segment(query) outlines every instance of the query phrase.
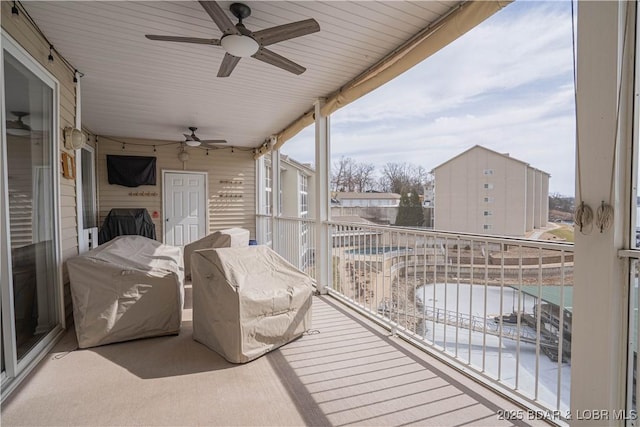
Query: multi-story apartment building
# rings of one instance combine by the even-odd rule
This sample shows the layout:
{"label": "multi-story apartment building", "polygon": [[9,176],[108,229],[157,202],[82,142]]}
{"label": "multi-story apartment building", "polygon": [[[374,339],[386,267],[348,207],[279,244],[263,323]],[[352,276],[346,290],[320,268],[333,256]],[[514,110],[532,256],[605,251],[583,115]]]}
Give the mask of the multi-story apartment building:
{"label": "multi-story apartment building", "polygon": [[504,154],[476,145],[433,169],[435,180],[435,220],[434,229],[514,236],[524,236],[526,232],[546,225],[548,217],[548,198],[550,174],[532,167],[527,163]]}

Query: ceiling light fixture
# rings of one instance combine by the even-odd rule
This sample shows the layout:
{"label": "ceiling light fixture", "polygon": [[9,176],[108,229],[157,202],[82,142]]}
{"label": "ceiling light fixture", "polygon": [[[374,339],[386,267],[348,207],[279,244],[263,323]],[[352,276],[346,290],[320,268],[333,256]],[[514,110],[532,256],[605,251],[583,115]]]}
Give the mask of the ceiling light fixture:
{"label": "ceiling light fixture", "polygon": [[10,113],[17,117],[17,120],[7,120],[6,125],[7,133],[11,135],[18,136],[25,136],[29,135],[31,131],[31,127],[22,121],[22,117],[28,116],[30,114],[26,112],[13,111]]}
{"label": "ceiling light fixture", "polygon": [[223,37],[220,42],[224,50],[231,55],[238,57],[249,57],[255,54],[259,48],[259,44],[252,38],[248,36],[231,34]]}
{"label": "ceiling light fixture", "polygon": [[201,142],[197,140],[187,140],[185,141],[186,145],[187,145],[191,147],[197,147],[201,145]]}

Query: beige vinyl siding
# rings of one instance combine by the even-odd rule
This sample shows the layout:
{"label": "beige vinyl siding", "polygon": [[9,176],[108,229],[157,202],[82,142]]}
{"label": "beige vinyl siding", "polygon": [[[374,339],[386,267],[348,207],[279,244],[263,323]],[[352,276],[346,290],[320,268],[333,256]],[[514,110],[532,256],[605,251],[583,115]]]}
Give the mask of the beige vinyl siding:
{"label": "beige vinyl siding", "polygon": [[[58,107],[59,119],[59,142],[58,157],[55,161],[60,162],[60,154],[65,151],[73,156],[73,151],[65,150],[63,146],[63,129],[67,126],[73,126],[75,122],[75,85],[73,81],[73,72],[67,68],[60,57],[54,53],[54,63],[48,63],[49,46],[39,34],[36,29],[32,27],[23,13],[16,17],[10,13],[13,2],[1,1],[0,8],[2,30],[12,37],[19,44],[38,62],[53,75],[59,84],[59,103]],[[59,175],[59,182],[61,231],[60,242],[63,282],[68,286],[68,275],[64,261],[78,254],[75,181],[71,179],[66,179]]]}
{"label": "beige vinyl siding", "polygon": [[[98,171],[99,215],[100,226],[112,208],[144,208],[148,210],[156,227],[157,240],[163,241],[164,233],[162,219],[162,170],[208,172],[208,233],[227,228],[240,227],[250,230],[251,236],[255,236],[255,162],[252,151],[241,151],[237,149],[232,153],[230,148],[209,150],[209,156],[204,149],[186,147],[190,159],[183,164],[178,158],[180,144],[166,141],[135,140],[119,138],[98,137],[96,162]],[[133,188],[109,184],[106,163],[106,154],[121,155],[156,156],[157,177],[155,186],[141,186]],[[121,148],[125,141],[125,150]],[[152,216],[156,211],[157,217]]]}
{"label": "beige vinyl siding", "polygon": [[543,227],[546,226],[549,220],[549,181],[550,175],[542,171],[542,191],[540,200],[541,208],[541,224]]}
{"label": "beige vinyl siding", "polygon": [[534,230],[534,206],[536,198],[535,187],[535,169],[529,166],[527,169],[527,188],[526,186],[527,196],[526,225],[527,230]]}
{"label": "beige vinyl siding", "polygon": [[535,195],[534,204],[534,227],[537,228],[541,227],[541,225],[546,225],[546,220],[544,224],[542,222],[542,208],[541,204],[542,192],[542,183],[543,175],[541,171],[535,169],[534,178],[534,191]]}
{"label": "beige vinyl siding", "polygon": [[499,219],[504,225],[503,233],[512,236],[524,236],[527,230],[526,225],[526,210],[527,202],[526,197],[527,175],[527,165],[518,161],[514,161],[506,157],[502,157],[502,159],[496,157],[493,161],[505,170],[504,177],[495,189],[500,193],[496,198],[503,200],[502,213],[503,217]]}

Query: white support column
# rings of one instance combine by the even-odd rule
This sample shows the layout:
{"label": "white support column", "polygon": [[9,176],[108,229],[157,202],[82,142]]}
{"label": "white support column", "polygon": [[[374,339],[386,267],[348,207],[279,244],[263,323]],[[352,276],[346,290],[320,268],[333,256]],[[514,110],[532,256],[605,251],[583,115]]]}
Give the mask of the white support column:
{"label": "white support column", "polygon": [[280,151],[274,149],[271,153],[272,192],[271,190],[272,214],[271,218],[272,226],[272,242],[273,250],[277,252],[281,249],[280,238],[279,221],[276,219],[281,215],[280,202],[281,195],[280,194]]}
{"label": "white support column", "polygon": [[329,191],[330,171],[330,134],[329,117],[322,116],[321,111],[324,101],[319,99],[315,104],[315,164],[316,168],[315,191],[315,230],[316,234],[315,247],[315,259],[317,275],[317,286],[320,293],[325,294],[331,285],[331,268],[332,264],[329,227],[324,223],[330,219],[330,195]]}
{"label": "white support column", "polygon": [[[266,170],[265,163],[266,157],[262,156],[255,161],[256,174],[255,179],[255,214],[258,215],[265,214],[265,207],[266,203],[265,196],[265,185],[266,187],[265,176]],[[265,220],[256,216],[256,234],[255,239],[262,244],[266,242]]]}
{"label": "white support column", "polygon": [[[584,414],[607,410],[611,413],[625,408],[625,379],[628,290],[628,264],[618,257],[618,250],[629,243],[629,221],[631,205],[630,188],[631,177],[629,172],[632,122],[632,68],[635,49],[632,38],[627,38],[625,54],[632,56],[623,61],[623,48],[625,36],[625,10],[632,2],[578,1],[577,80],[578,144],[576,164],[576,180],[581,179],[581,199],[592,208],[595,214],[601,201],[609,202],[611,183],[613,177],[613,204],[615,211],[613,223],[610,229],[601,233],[595,226],[589,234],[581,234],[576,229],[572,329],[571,396],[572,424],[581,426],[624,425],[623,421],[615,421],[610,415],[607,419],[586,420]],[[622,81],[622,98],[617,145],[615,140],[619,85]],[[633,34],[635,22],[630,20],[629,34]],[[576,191],[576,203],[580,202],[579,195]]]}

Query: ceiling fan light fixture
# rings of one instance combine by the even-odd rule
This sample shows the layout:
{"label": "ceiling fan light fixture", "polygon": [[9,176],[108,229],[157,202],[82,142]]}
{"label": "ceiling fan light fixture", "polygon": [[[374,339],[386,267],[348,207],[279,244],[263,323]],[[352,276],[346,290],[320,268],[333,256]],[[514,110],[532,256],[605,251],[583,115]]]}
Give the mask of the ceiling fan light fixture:
{"label": "ceiling fan light fixture", "polygon": [[252,38],[248,36],[231,34],[223,37],[220,42],[224,50],[230,54],[237,57],[248,57],[253,55],[259,50],[259,44]]}
{"label": "ceiling fan light fixture", "polygon": [[192,147],[197,147],[201,145],[201,142],[197,140],[188,140],[184,142],[189,146]]}

